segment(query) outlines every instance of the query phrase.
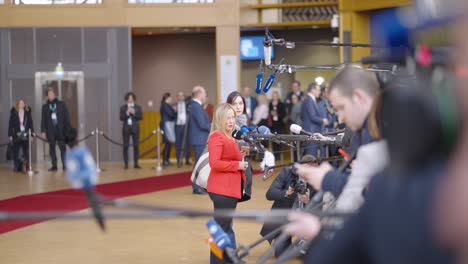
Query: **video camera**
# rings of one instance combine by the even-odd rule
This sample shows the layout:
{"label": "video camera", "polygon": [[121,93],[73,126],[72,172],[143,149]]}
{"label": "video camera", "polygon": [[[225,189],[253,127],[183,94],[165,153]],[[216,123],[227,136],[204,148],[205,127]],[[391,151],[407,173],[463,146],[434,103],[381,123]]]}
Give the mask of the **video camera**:
{"label": "video camera", "polygon": [[300,178],[297,174],[297,169],[293,167],[292,169],[291,167],[291,172],[294,177],[291,181],[289,186],[295,190],[295,192],[299,193],[301,195],[307,194],[306,193],[308,189],[307,184],[307,183]]}

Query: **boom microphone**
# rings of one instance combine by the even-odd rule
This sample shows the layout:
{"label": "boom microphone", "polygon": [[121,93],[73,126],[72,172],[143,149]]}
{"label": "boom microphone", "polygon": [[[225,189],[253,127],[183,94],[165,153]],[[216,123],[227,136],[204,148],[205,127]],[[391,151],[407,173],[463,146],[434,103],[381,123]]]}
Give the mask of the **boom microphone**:
{"label": "boom microphone", "polygon": [[83,146],[78,146],[67,151],[66,156],[67,174],[67,178],[73,188],[77,189],[82,188],[85,192],[94,216],[101,230],[105,231],[104,217],[99,206],[98,199],[93,187],[97,182],[97,168],[92,156],[87,148]]}

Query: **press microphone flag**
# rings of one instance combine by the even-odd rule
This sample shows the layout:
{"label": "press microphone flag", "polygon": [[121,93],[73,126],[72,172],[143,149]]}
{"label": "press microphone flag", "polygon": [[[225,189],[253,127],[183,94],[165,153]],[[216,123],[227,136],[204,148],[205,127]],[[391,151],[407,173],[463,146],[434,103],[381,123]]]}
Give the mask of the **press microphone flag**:
{"label": "press microphone flag", "polygon": [[77,146],[66,152],[67,178],[73,188],[78,189],[82,188],[85,192],[94,216],[98,224],[103,231],[105,229],[104,219],[101,210],[99,206],[97,197],[93,187],[97,182],[97,167],[91,154],[85,146]]}
{"label": "press microphone flag", "polygon": [[219,259],[223,259],[223,254],[224,250],[228,247],[234,247],[229,237],[224,231],[221,227],[214,219],[209,219],[206,224],[208,231],[210,234],[212,239],[213,239],[214,244],[215,245],[211,244],[212,251]]}

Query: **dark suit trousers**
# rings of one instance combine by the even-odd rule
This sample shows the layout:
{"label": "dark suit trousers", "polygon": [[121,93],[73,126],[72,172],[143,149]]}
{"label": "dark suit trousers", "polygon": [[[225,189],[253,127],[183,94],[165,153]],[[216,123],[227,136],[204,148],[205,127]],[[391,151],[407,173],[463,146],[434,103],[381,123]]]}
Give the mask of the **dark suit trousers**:
{"label": "dark suit trousers", "polygon": [[[236,198],[226,196],[212,193],[209,193],[209,197],[213,202],[214,207],[214,211],[221,209],[231,209],[233,210],[237,208],[238,199]],[[232,218],[215,218],[214,219],[226,233],[229,237],[234,248],[236,248],[235,234],[232,228]],[[225,260],[220,260],[212,253],[210,253],[210,264],[223,263],[232,263]]]}
{"label": "dark suit trousers", "polygon": [[61,161],[64,168],[65,166],[65,158],[66,146],[64,140],[64,139],[57,126],[56,125],[52,131],[47,131],[48,135],[49,145],[49,153],[51,158],[52,166],[53,167],[57,167],[56,145],[57,144],[58,144],[60,151],[61,157]]}
{"label": "dark suit trousers", "polygon": [[[181,157],[182,153],[181,154],[182,151],[183,137],[185,125],[177,125],[175,126],[176,140],[175,144],[176,150],[176,156],[178,161],[182,159],[184,157]],[[184,153],[185,159],[188,163],[190,156],[190,151],[188,141],[188,135],[186,136],[185,147],[185,151]]]}
{"label": "dark suit trousers", "polygon": [[20,150],[22,150],[24,160],[28,161],[29,159],[29,148],[28,141],[18,141],[20,142],[15,142],[13,145],[13,150],[14,170],[17,171],[18,171],[22,168],[19,168],[20,162]]}
{"label": "dark suit trousers", "polygon": [[139,149],[139,144],[138,146],[139,140],[139,135],[138,131],[135,132],[128,128],[125,128],[123,132],[123,145],[124,143],[123,150],[123,154],[124,162],[127,166],[128,164],[128,149],[130,145],[130,137],[132,138],[133,150],[134,161],[134,165],[138,165]]}

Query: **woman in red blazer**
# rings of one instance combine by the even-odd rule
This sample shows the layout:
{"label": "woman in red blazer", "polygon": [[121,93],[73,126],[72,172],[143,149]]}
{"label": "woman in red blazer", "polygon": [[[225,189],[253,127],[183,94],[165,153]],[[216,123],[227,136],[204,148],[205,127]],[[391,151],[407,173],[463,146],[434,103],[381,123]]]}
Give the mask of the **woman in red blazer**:
{"label": "woman in red blazer", "polygon": [[[236,119],[235,112],[231,105],[227,104],[220,104],[217,108],[214,114],[212,123],[211,132],[208,141],[209,162],[211,169],[207,184],[207,190],[214,206],[214,210],[223,209],[235,209],[238,201],[241,197],[241,182],[245,180],[244,170],[248,167],[248,163],[243,161],[243,156],[239,150],[237,142],[231,135],[234,128]],[[229,236],[234,246],[236,244],[234,232],[232,228],[232,219],[220,218],[215,218],[216,221]],[[215,255],[211,253],[210,258],[210,263],[224,263],[219,259]]]}

